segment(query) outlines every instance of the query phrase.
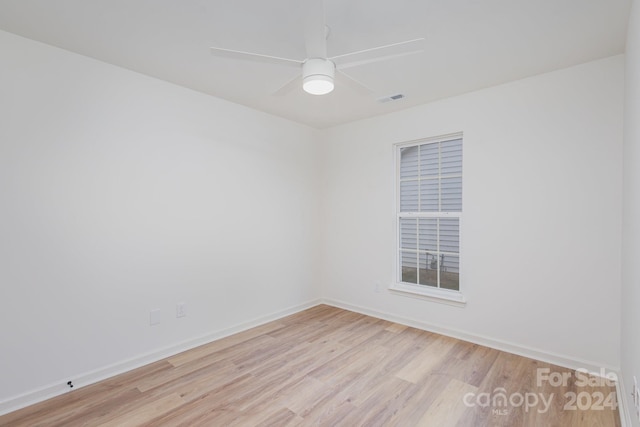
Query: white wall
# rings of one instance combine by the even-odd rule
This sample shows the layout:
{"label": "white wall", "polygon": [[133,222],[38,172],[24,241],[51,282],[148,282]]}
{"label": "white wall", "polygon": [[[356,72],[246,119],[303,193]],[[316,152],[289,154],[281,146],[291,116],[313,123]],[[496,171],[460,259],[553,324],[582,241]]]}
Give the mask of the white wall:
{"label": "white wall", "polygon": [[[623,56],[618,56],[324,131],[322,187],[323,255],[322,282],[324,297],[342,304],[440,327],[570,360],[605,367],[619,368],[620,320],[620,277],[623,97]],[[392,143],[464,131],[464,164],[461,285],[469,303],[463,308],[376,291],[374,283],[391,284],[394,237]]]}
{"label": "white wall", "polygon": [[[319,297],[317,282],[317,181],[316,130],[0,31],[0,398],[0,402],[51,384],[63,391],[65,382],[92,371],[313,301]],[[161,308],[161,325],[149,327],[149,310]],[[188,317],[175,319],[175,303],[188,303]]]}
{"label": "white wall", "polygon": [[[628,408],[633,415],[632,400],[629,396],[633,388],[633,375],[640,379],[640,213],[640,46],[640,3],[636,0],[633,4],[628,29],[626,53],[625,87],[626,91],[625,104],[624,169],[624,188],[622,266],[622,322],[621,353],[622,373],[629,403]],[[640,426],[638,416],[632,415],[633,425]]]}

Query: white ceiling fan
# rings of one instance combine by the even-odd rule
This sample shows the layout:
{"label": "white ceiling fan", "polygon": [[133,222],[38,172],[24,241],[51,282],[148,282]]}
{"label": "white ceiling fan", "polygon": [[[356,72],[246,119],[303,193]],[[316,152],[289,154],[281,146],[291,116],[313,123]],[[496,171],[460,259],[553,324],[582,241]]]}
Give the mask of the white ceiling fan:
{"label": "white ceiling fan", "polygon": [[424,37],[331,57],[327,57],[327,38],[329,34],[329,27],[325,26],[324,0],[305,0],[305,43],[307,58],[301,60],[278,57],[262,54],[215,47],[210,48],[212,55],[274,63],[302,68],[302,73],[276,91],[274,95],[282,95],[301,85],[308,94],[323,95],[331,92],[334,88],[334,80],[338,77],[342,83],[361,93],[370,93],[371,90],[346,74],[343,70],[356,66],[392,59],[398,57],[422,52]]}

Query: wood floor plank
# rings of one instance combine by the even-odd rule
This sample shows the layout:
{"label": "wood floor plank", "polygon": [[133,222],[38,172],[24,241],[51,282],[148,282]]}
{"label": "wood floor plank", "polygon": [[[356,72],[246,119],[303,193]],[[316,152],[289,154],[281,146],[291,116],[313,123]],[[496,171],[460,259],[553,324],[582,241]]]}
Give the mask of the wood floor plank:
{"label": "wood floor plank", "polygon": [[190,362],[195,361],[213,353],[244,343],[254,338],[258,337],[285,327],[284,324],[276,321],[250,329],[210,343],[185,352],[180,353],[167,359],[168,362],[177,367]]}
{"label": "wood floor plank", "polygon": [[[0,426],[147,426],[151,427],[236,426],[379,426],[406,427],[426,425],[471,427],[482,426],[621,426],[616,408],[585,408],[567,409],[568,396],[582,394],[583,399],[615,392],[615,387],[605,384],[579,385],[575,371],[368,316],[324,305],[321,305],[211,343],[21,410],[0,417]],[[549,405],[541,412],[538,407],[481,405],[473,399],[483,393],[491,399],[501,389],[508,395],[533,393],[549,399]],[[537,371],[543,368],[569,379],[563,385],[537,384]]]}
{"label": "wood floor plank", "polygon": [[388,326],[384,329],[390,332],[397,333],[401,332],[408,328],[408,326],[403,325],[395,323],[393,323]]}
{"label": "wood floor plank", "polygon": [[420,384],[413,384],[414,388],[413,393],[409,394],[402,407],[399,408],[397,414],[390,418],[387,425],[394,427],[416,426],[422,418],[425,412],[439,396],[449,383],[451,379],[445,375],[435,374],[431,374],[421,380]]}
{"label": "wood floor plank", "polygon": [[299,422],[301,419],[295,413],[290,410],[286,408],[282,408],[277,411],[269,414],[261,413],[266,416],[261,416],[261,419],[255,419],[253,423],[244,425],[254,425],[257,427],[277,427],[289,425],[292,425]]}
{"label": "wood floor plank", "polygon": [[152,393],[163,394],[173,392],[178,393],[187,403],[196,400],[201,396],[217,389],[220,385],[228,384],[246,375],[246,374],[239,370],[230,362],[218,363],[207,368],[196,371],[191,374],[187,381],[177,380],[167,383],[153,390]]}
{"label": "wood floor plank", "polygon": [[322,401],[311,410],[304,418],[304,425],[337,426],[344,426],[353,425],[349,423],[349,417],[356,409],[350,402],[328,398]]}
{"label": "wood floor plank", "polygon": [[444,362],[449,351],[456,343],[455,339],[443,336],[441,336],[428,346],[402,369],[396,373],[397,377],[413,383],[417,383],[423,378],[430,374],[437,367]]}
{"label": "wood floor plank", "polygon": [[302,418],[308,415],[311,410],[321,402],[329,398],[335,394],[335,390],[321,381],[307,375],[297,384],[289,389],[283,397],[282,404],[291,410]]}
{"label": "wood floor plank", "polygon": [[95,426],[131,427],[139,426],[149,422],[160,414],[169,412],[181,406],[185,403],[180,396],[174,393],[152,401],[132,411],[124,413],[106,423],[101,422],[97,423],[89,422],[84,425],[88,427]]}
{"label": "wood floor plank", "polygon": [[418,391],[418,387],[414,384],[399,379],[393,376],[385,376],[383,380],[379,380],[371,384],[371,387],[363,393],[362,397],[355,402],[359,410],[357,423],[368,426],[385,426],[390,425],[411,398]]}
{"label": "wood floor plank", "polygon": [[440,394],[436,400],[430,405],[428,409],[419,421],[417,426],[451,425],[455,425],[459,417],[466,411],[467,407],[465,406],[463,398],[468,393],[476,393],[478,388],[458,380],[452,379],[446,387]]}
{"label": "wood floor plank", "polygon": [[492,367],[500,352],[497,350],[477,345],[471,345],[461,354],[458,352],[459,348],[453,348],[449,355],[446,356],[444,361],[438,368],[439,372],[460,380],[474,386],[479,387],[482,382],[486,377],[488,371]]}

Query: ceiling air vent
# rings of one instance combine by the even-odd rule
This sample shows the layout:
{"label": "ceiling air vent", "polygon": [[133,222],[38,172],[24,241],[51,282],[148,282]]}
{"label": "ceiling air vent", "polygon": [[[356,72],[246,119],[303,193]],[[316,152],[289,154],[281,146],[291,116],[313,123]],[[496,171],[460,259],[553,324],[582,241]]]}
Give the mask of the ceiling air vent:
{"label": "ceiling air vent", "polygon": [[391,96],[385,97],[378,99],[378,102],[383,103],[399,100],[405,97],[405,95],[401,94],[396,94]]}

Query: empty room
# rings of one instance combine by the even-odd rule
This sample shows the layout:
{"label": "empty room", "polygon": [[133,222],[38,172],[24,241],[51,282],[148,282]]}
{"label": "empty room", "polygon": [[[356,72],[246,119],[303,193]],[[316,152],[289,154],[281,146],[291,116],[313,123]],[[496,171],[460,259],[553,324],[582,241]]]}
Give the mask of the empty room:
{"label": "empty room", "polygon": [[94,0],[0,0],[0,426],[640,426],[640,0],[238,0]]}

